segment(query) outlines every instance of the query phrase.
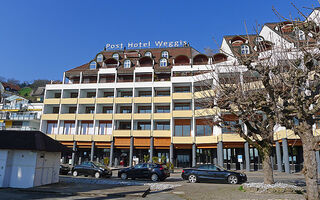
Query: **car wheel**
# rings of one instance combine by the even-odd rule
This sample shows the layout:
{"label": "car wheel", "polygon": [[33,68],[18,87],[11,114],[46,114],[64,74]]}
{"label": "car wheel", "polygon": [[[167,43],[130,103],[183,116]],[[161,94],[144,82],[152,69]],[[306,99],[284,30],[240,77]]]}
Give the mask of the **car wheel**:
{"label": "car wheel", "polygon": [[98,172],[96,172],[94,176],[96,177],[94,178],[100,178],[100,173]]}
{"label": "car wheel", "polygon": [[153,180],[154,182],[159,180],[159,178],[157,174],[152,174],[151,178],[152,182]]}
{"label": "car wheel", "polygon": [[228,178],[228,183],[233,184],[237,184],[238,182],[238,178],[236,176],[232,175],[231,174]]}
{"label": "car wheel", "polygon": [[122,173],[121,175],[121,179],[124,180],[128,179],[127,178],[127,174],[126,173]]}
{"label": "car wheel", "polygon": [[198,180],[196,175],[192,174],[188,176],[188,181],[191,183],[196,183]]}
{"label": "car wheel", "polygon": [[75,177],[78,176],[78,172],[77,171],[73,171],[72,175]]}

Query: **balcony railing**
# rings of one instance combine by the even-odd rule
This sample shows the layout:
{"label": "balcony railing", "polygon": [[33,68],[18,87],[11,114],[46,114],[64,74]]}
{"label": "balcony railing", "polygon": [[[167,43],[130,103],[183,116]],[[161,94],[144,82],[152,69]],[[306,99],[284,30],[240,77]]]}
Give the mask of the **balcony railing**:
{"label": "balcony railing", "polygon": [[14,105],[2,105],[0,108],[0,109],[13,110],[20,110],[21,109],[23,105],[21,104],[16,104]]}
{"label": "balcony railing", "polygon": [[17,113],[13,113],[3,112],[5,113],[0,113],[0,119],[5,120],[3,119],[12,120],[33,120],[40,119],[40,115],[39,117],[37,113],[23,113],[19,114]]}

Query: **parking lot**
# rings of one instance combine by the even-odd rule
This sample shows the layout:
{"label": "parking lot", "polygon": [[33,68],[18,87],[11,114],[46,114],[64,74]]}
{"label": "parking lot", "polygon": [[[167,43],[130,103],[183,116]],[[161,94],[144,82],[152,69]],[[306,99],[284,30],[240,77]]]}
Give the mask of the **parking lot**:
{"label": "parking lot", "polygon": [[[0,199],[160,199],[203,199],[201,200],[210,199],[304,199],[302,195],[296,194],[256,194],[245,192],[239,190],[240,185],[234,185],[218,183],[198,183],[192,184],[180,178],[180,172],[172,173],[171,176],[164,181],[160,182],[153,182],[150,180],[122,180],[117,177],[117,172],[113,172],[113,176],[107,179],[103,178],[98,179],[91,177],[87,177],[81,176],[77,177],[73,177],[69,175],[65,176],[60,176],[60,183],[28,189],[0,189]],[[296,185],[304,185],[302,174],[292,174],[288,175],[283,173],[275,173],[275,180],[279,182],[288,183]],[[247,172],[248,182],[262,182],[263,177],[261,172]]]}

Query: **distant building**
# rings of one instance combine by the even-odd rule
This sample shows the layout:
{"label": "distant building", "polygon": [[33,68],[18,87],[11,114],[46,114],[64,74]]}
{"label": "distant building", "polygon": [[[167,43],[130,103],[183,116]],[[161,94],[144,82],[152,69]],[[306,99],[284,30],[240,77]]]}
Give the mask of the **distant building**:
{"label": "distant building", "polygon": [[43,103],[29,103],[29,100],[19,96],[15,95],[11,95],[11,96],[4,98],[3,102],[0,106],[0,130],[39,130],[40,124],[40,119],[43,106]]}
{"label": "distant building", "polygon": [[38,131],[0,131],[0,187],[28,188],[48,184],[57,183],[59,180],[59,172],[61,152],[69,150],[58,142]]}

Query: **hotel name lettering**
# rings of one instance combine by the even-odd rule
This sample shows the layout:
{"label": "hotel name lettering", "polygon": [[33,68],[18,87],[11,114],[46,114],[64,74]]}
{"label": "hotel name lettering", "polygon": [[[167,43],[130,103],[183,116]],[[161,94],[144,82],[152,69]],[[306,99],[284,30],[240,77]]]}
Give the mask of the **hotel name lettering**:
{"label": "hotel name lettering", "polygon": [[119,43],[113,44],[107,43],[105,47],[107,51],[108,50],[119,49],[123,49],[125,46],[127,49],[136,48],[150,48],[154,47],[159,48],[176,47],[180,47],[185,46],[188,44],[187,41],[177,40],[179,41],[158,41],[150,42],[152,41],[144,42],[137,42]]}

